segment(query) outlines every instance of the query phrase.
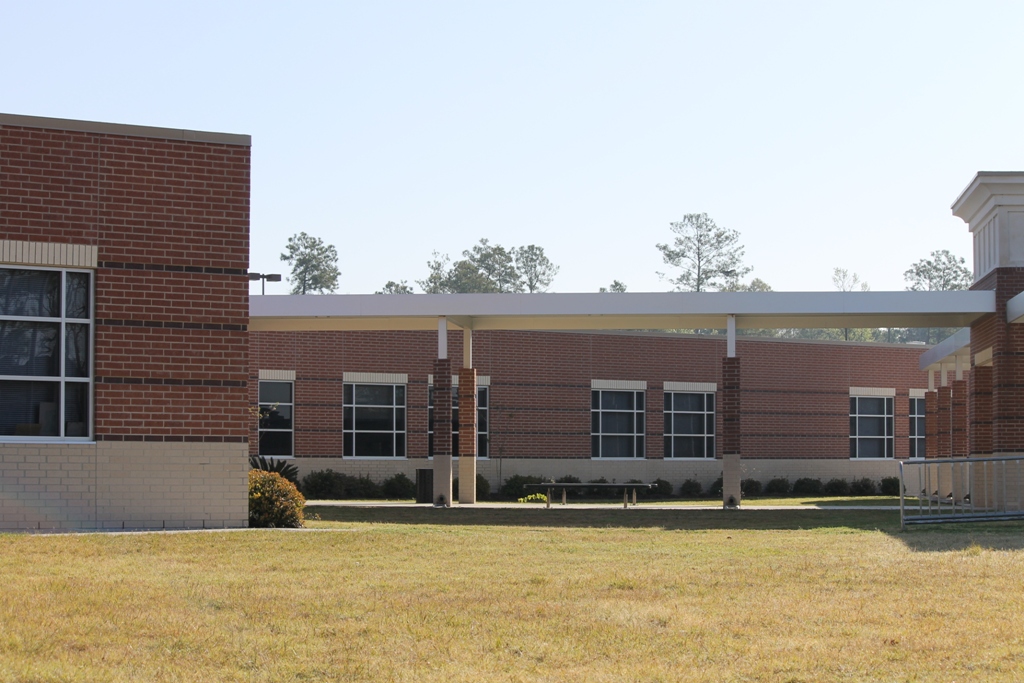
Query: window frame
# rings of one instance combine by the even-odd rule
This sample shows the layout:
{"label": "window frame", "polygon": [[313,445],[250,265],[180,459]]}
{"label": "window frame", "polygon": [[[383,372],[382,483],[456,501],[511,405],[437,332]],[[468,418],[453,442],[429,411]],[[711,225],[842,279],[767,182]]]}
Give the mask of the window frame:
{"label": "window frame", "polygon": [[909,458],[925,458],[925,440],[926,434],[925,429],[926,407],[925,397],[909,396],[908,417],[909,429],[908,433],[909,443]]}
{"label": "window frame", "polygon": [[[408,441],[408,385],[403,383],[383,382],[345,381],[343,385],[343,423],[342,427],[343,439],[342,457],[347,458],[389,460],[403,459],[407,457]],[[378,430],[356,429],[356,408],[388,408],[392,410],[391,419],[391,430]],[[391,434],[391,443],[392,455],[361,455],[356,452],[357,434]],[[356,386],[390,387],[392,400],[391,405],[377,404],[361,404],[356,402]],[[398,415],[402,416],[402,429],[398,429]],[[401,404],[397,401],[401,393]]]}
{"label": "window frame", "polygon": [[[664,413],[665,417],[664,432],[664,458],[676,460],[684,459],[693,460],[706,460],[715,458],[717,444],[716,423],[717,391],[698,391],[664,390]],[[702,415],[703,433],[674,433],[674,415]],[[688,438],[703,439],[704,456],[683,455],[675,456],[676,446],[676,438]],[[676,395],[703,395],[703,409],[699,411],[689,410],[678,410],[674,409]],[[708,411],[709,397],[711,407]],[[708,430],[710,425],[710,434]]]}
{"label": "window frame", "polygon": [[[60,273],[60,292],[59,316],[41,316],[0,314],[0,322],[23,322],[58,325],[59,359],[59,372],[53,375],[16,375],[0,374],[0,385],[7,382],[51,383],[57,386],[57,405],[56,418],[58,434],[35,435],[27,434],[0,435],[0,443],[95,443],[95,321],[96,317],[95,302],[96,277],[94,269],[83,268],[28,265],[3,263],[0,270]],[[82,325],[86,327],[87,347],[87,369],[84,377],[67,375],[67,338],[69,325]],[[86,275],[88,279],[88,318],[71,317],[68,313],[68,276],[71,272]],[[87,413],[81,425],[86,434],[69,436],[66,417],[69,385],[86,386],[83,410]]]}
{"label": "window frame", "polygon": [[[894,395],[877,395],[851,394],[849,398],[850,438],[850,459],[865,460],[882,460],[894,458]],[[884,435],[861,434],[861,421],[867,419],[882,419]],[[876,441],[881,441],[884,455],[861,455],[861,445]],[[875,400],[883,402],[883,413],[869,413],[861,410],[861,403],[865,400]]]}
{"label": "window frame", "polygon": [[[477,386],[477,459],[489,459],[489,421],[490,385]],[[459,428],[458,415],[458,386],[452,386],[452,459],[458,459]],[[434,432],[433,425],[434,397],[433,384],[428,384],[428,458],[433,458],[433,438]],[[481,402],[480,398],[481,394],[487,396],[486,401]],[[481,424],[485,425],[485,429],[480,429]]]}
{"label": "window frame", "polygon": [[[295,380],[260,379],[257,384],[257,403],[259,416],[257,426],[257,454],[261,457],[279,459],[294,459],[295,452]],[[262,436],[264,432],[281,433],[290,433],[290,455],[279,455],[263,454],[262,449]],[[264,407],[288,405],[291,409],[291,415],[289,421],[291,426],[287,429],[273,428],[264,428],[262,424],[264,417]],[[290,403],[278,402],[265,402],[260,400],[262,384],[287,384],[290,388],[289,392],[291,399]]]}
{"label": "window frame", "polygon": [[[643,460],[646,456],[646,389],[608,389],[591,387],[591,458],[603,460]],[[632,432],[604,432],[605,421],[603,417],[610,414],[631,415],[633,428]],[[603,455],[606,439],[613,438],[632,437],[632,456],[613,455]],[[633,394],[632,409],[604,408],[604,394]]]}

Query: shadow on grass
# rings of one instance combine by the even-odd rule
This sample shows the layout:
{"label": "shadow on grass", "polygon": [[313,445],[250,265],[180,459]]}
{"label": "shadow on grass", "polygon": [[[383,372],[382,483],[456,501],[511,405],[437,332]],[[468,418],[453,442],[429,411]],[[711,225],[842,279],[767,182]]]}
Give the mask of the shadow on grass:
{"label": "shadow on grass", "polygon": [[1024,549],[1024,522],[1011,522],[915,526],[901,532],[899,512],[884,510],[702,510],[644,508],[546,509],[542,507],[504,508],[463,508],[344,506],[324,506],[308,505],[307,516],[317,515],[324,522],[471,526],[554,528],[616,528],[682,530],[783,530],[820,529],[878,531],[891,535],[916,552],[934,552]]}

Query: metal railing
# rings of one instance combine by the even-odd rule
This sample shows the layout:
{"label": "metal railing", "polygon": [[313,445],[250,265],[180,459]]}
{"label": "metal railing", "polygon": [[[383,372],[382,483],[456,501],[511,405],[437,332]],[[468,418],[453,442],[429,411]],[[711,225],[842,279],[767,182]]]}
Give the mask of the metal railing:
{"label": "metal railing", "polygon": [[940,523],[1024,519],[1024,456],[936,459],[915,459],[899,462],[901,529],[910,524],[931,524]]}

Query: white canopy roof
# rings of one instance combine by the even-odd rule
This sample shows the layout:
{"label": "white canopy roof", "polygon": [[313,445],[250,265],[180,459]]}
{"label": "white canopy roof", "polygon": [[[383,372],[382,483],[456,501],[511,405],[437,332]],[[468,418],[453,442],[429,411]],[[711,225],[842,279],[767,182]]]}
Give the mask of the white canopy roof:
{"label": "white canopy roof", "polygon": [[250,330],[437,330],[438,317],[446,317],[450,326],[479,330],[592,330],[725,328],[730,314],[736,317],[736,328],[960,327],[996,310],[993,291],[901,292],[767,292],[506,294],[318,295],[274,295],[250,297]]}

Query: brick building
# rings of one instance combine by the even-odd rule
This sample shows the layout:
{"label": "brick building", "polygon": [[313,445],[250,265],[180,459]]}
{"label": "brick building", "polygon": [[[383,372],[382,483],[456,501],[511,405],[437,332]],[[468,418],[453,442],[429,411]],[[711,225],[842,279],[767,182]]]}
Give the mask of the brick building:
{"label": "brick building", "polygon": [[247,136],[6,115],[0,115],[0,528],[246,526],[246,386],[248,371],[248,253],[250,140]]}
{"label": "brick building", "polygon": [[[326,468],[380,478],[426,466],[434,470],[434,496],[450,502],[452,474],[471,481],[478,471],[495,484],[514,474],[708,482],[724,474],[726,496],[737,495],[740,477],[888,477],[904,457],[1024,454],[1023,380],[1024,320],[1024,174],[980,173],[953,206],[975,235],[975,286],[968,292],[463,295],[248,297],[249,136],[0,115],[0,529],[245,526],[247,452],[294,458],[302,471]],[[736,338],[737,327],[970,327],[922,355],[920,347]],[[723,338],[637,331],[681,328],[726,328]],[[267,414],[257,423],[249,410],[258,404]],[[472,487],[463,487],[463,502],[473,502]]]}

